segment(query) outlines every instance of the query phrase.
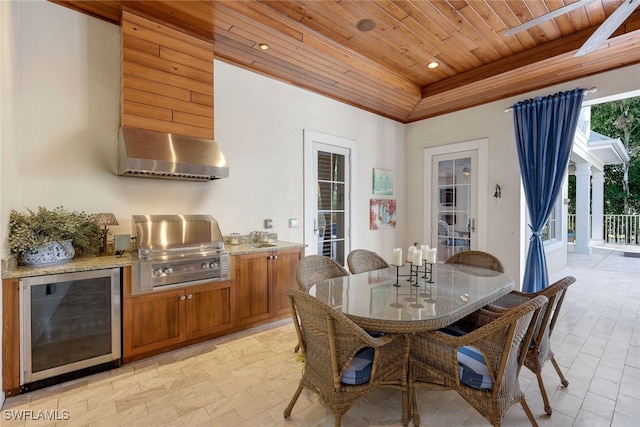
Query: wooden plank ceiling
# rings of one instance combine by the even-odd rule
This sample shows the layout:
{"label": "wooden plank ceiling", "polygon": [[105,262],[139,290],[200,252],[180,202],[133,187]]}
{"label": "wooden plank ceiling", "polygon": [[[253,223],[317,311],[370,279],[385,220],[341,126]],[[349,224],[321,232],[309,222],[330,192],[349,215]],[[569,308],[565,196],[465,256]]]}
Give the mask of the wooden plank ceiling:
{"label": "wooden plank ceiling", "polygon": [[[640,62],[640,8],[595,52],[575,59],[574,54],[598,26],[621,4],[624,0],[595,0],[582,7],[512,36],[504,36],[505,30],[570,3],[575,0],[460,0],[438,1],[410,0],[345,0],[167,1],[79,1],[49,0],[56,3],[119,25],[122,8],[213,42],[216,58],[401,122],[407,123],[513,96],[567,81]],[[366,18],[376,25],[369,31],[360,31],[357,24]],[[435,61],[441,65],[432,70],[426,65]],[[266,51],[260,45],[269,45]]]}

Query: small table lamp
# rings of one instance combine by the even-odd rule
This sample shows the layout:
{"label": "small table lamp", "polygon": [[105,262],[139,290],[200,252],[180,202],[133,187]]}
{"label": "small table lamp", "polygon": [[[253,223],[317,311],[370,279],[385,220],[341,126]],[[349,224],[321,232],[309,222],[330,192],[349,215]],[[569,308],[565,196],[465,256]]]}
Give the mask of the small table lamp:
{"label": "small table lamp", "polygon": [[109,230],[108,231],[107,226],[115,225],[119,225],[118,221],[113,213],[99,213],[96,218],[95,222],[100,226],[103,226],[104,228],[102,232],[102,252],[105,253],[107,252],[107,238]]}

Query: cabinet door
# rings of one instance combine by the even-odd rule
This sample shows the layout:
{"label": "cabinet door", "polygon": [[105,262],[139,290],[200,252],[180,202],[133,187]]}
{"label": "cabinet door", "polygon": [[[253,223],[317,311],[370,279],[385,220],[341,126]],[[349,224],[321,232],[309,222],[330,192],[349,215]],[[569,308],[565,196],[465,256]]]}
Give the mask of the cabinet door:
{"label": "cabinet door", "polygon": [[237,290],[237,311],[239,323],[244,324],[269,318],[270,313],[269,296],[268,265],[273,252],[258,252],[260,253],[238,255],[236,282]]}
{"label": "cabinet door", "polygon": [[289,304],[286,295],[286,289],[298,287],[296,280],[296,270],[301,257],[301,252],[298,248],[294,250],[282,250],[276,252],[271,264],[272,270],[271,276],[274,301],[274,315],[290,314]]}
{"label": "cabinet door", "polygon": [[187,339],[191,339],[213,334],[229,329],[233,326],[232,299],[232,289],[230,281],[226,281],[189,287],[186,290],[187,305],[186,312],[186,327]]}
{"label": "cabinet door", "polygon": [[124,357],[150,352],[168,346],[185,341],[185,293],[184,289],[158,292],[124,299],[124,320],[123,327]]}

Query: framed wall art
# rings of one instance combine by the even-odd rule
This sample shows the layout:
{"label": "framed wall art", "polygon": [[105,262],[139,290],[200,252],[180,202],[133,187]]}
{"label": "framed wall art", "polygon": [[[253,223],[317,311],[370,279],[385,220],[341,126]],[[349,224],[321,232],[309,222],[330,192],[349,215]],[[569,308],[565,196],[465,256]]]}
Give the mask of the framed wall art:
{"label": "framed wall art", "polygon": [[372,188],[373,194],[376,195],[393,196],[393,171],[382,169],[373,168]]}
{"label": "framed wall art", "polygon": [[391,228],[396,228],[396,199],[370,199],[370,230],[377,230]]}

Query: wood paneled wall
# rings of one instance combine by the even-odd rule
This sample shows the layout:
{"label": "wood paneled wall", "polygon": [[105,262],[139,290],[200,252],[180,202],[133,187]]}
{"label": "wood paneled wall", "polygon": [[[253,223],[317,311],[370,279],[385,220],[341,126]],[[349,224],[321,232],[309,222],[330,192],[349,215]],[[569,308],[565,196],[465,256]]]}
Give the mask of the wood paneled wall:
{"label": "wood paneled wall", "polygon": [[121,25],[122,62],[121,96],[121,126],[133,127],[209,139],[214,139],[213,120],[213,43],[205,41],[161,24],[123,10]]}

